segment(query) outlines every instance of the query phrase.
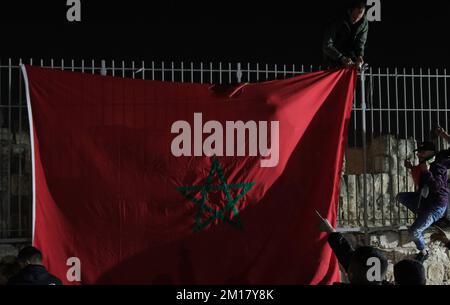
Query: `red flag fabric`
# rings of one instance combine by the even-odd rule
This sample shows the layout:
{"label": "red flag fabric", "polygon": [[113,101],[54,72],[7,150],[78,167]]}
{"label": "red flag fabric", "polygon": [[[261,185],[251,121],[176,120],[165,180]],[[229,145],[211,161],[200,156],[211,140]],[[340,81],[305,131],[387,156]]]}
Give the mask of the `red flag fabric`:
{"label": "red flag fabric", "polygon": [[[32,136],[34,181],[34,209],[33,244],[43,251],[45,265],[66,284],[329,284],[339,280],[338,264],[326,242],[326,235],[319,232],[315,209],[334,224],[336,220],[340,175],[356,77],[355,69],[346,69],[311,73],[288,79],[241,85],[221,90],[220,86],[127,79],[54,70],[29,66],[22,66],[26,82]],[[72,275],[76,262],[80,262],[81,280]]]}

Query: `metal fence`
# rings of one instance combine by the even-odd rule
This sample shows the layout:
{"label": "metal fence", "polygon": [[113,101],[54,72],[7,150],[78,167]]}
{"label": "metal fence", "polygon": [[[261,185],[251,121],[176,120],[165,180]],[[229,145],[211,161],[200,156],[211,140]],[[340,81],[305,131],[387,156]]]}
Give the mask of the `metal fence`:
{"label": "metal fence", "polygon": [[[449,126],[447,88],[449,81],[446,70],[435,70],[375,69],[371,68],[367,71],[360,73],[349,130],[345,164],[341,184],[341,192],[338,213],[338,226],[343,230],[366,230],[370,228],[378,229],[403,226],[411,222],[413,216],[397,204],[395,196],[398,192],[415,190],[412,180],[402,164],[404,158],[411,157],[417,141],[436,140],[439,147],[444,148],[447,144],[433,137],[431,131],[437,124],[448,130]],[[29,239],[31,235],[31,157],[29,129],[23,80],[18,66],[23,60],[0,60],[0,241]],[[279,65],[257,64],[159,62],[60,60],[29,60],[24,63],[57,69],[96,74],[133,78],[183,82],[219,83],[254,82],[286,78],[309,72],[320,71],[320,67],[297,65]]]}

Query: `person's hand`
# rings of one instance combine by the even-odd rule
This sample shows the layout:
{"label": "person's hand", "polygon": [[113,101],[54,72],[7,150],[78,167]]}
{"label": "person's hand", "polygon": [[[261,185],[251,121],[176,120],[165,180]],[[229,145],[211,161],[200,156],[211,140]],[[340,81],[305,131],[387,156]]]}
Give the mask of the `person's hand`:
{"label": "person's hand", "polygon": [[344,66],[344,67],[348,68],[354,65],[354,63],[351,59],[347,57],[343,57],[341,60],[341,61]]}
{"label": "person's hand", "polygon": [[436,135],[445,139],[448,140],[450,139],[450,136],[442,127],[438,126],[435,131]]}
{"label": "person's hand", "polygon": [[430,167],[428,163],[429,162],[424,162],[419,165],[419,166],[422,172],[424,172],[428,171]]}
{"label": "person's hand", "polygon": [[446,235],[445,232],[440,232],[434,233],[430,236],[430,241],[433,242],[440,242],[445,245],[447,245],[450,241]]}
{"label": "person's hand", "polygon": [[408,169],[412,169],[413,167],[413,165],[410,160],[405,160],[404,162],[404,166]]}
{"label": "person's hand", "polygon": [[320,220],[319,225],[319,230],[322,232],[331,233],[335,232],[335,230],[331,225],[328,220],[324,218],[316,211],[317,215],[318,215]]}
{"label": "person's hand", "polygon": [[364,60],[362,56],[359,56],[356,61],[356,64],[359,69],[361,69],[364,63]]}
{"label": "person's hand", "polygon": [[439,136],[443,136],[441,135],[445,133],[445,131],[442,127],[438,126],[435,131],[436,135]]}

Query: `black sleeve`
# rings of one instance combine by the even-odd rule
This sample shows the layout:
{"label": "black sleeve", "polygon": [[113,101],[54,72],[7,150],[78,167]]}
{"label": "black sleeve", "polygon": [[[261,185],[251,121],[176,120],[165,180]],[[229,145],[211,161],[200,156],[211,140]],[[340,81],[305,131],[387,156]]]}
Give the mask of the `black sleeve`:
{"label": "black sleeve", "polygon": [[337,30],[338,32],[339,24],[337,23],[333,23],[327,27],[324,34],[322,49],[323,47],[323,53],[327,56],[335,61],[338,61],[342,59],[343,55],[336,47],[335,45],[336,35]]}
{"label": "black sleeve", "polygon": [[366,45],[369,27],[369,24],[367,20],[364,20],[361,31],[356,38],[355,51],[356,58],[357,57],[361,56],[364,57],[365,49],[365,45]]}
{"label": "black sleeve", "polygon": [[447,248],[450,249],[450,243],[449,241],[446,245]]}
{"label": "black sleeve", "polygon": [[345,271],[348,271],[350,257],[354,250],[352,246],[350,244],[341,233],[340,233],[335,232],[330,234],[328,238],[328,242],[339,262],[341,264]]}
{"label": "black sleeve", "polygon": [[52,275],[50,275],[48,282],[49,285],[63,285],[61,280],[58,278]]}

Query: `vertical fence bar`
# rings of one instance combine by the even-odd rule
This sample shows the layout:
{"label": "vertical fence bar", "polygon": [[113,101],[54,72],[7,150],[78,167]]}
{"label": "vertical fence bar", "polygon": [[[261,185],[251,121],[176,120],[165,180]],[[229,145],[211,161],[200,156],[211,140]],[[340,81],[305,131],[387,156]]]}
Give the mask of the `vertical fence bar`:
{"label": "vertical fence bar", "polygon": [[[436,103],[437,121],[437,125],[440,126],[440,106],[439,87],[439,71],[440,70],[436,69]],[[442,144],[441,138],[439,136],[438,138],[438,148],[439,150],[443,148],[441,144]]]}
{"label": "vertical fence bar", "polygon": [[[237,83],[241,83],[242,79],[242,76],[241,63],[237,63],[237,72],[236,70]],[[231,83],[231,80],[230,81]]]}
{"label": "vertical fence bar", "polygon": [[[445,129],[448,133],[449,129],[448,120],[448,112],[449,108],[448,101],[447,84],[448,79],[447,76],[447,69],[444,69],[444,92],[445,110]],[[447,143],[447,148],[449,143]]]}
{"label": "vertical fence bar", "polygon": [[382,69],[378,68],[378,93],[379,111],[379,121],[380,129],[379,127],[380,133],[381,136],[383,132],[383,128],[382,111],[383,106],[382,103],[382,89],[381,74],[381,70]]}
{"label": "vertical fence bar", "polygon": [[[403,83],[404,105],[404,113],[405,135],[405,158],[409,157],[408,156],[408,146],[409,142],[408,137],[408,120],[407,91],[406,72],[406,68],[403,68]],[[405,181],[406,189],[403,191],[409,192],[410,189],[409,186],[408,172],[406,171],[405,177]],[[408,209],[405,209],[406,216],[405,219],[405,225],[408,221]],[[400,166],[403,166],[403,161],[405,160],[398,160],[398,163],[400,163]]]}
{"label": "vertical fence bar", "polygon": [[181,82],[184,82],[184,62],[181,62],[181,69],[180,67],[181,73]]}
{"label": "vertical fence bar", "polygon": [[[429,121],[429,131],[433,130],[432,129],[432,110],[431,99],[432,101],[431,92],[431,70],[432,69],[428,68],[428,103]],[[428,137],[431,135],[427,134],[427,138]]]}
{"label": "vertical fence bar", "polygon": [[[362,227],[365,227],[364,220],[364,205],[359,199],[361,195],[360,178],[361,177],[357,177],[357,180],[355,181],[358,185],[358,187],[356,187],[356,191],[355,196],[356,194],[357,201],[355,206],[358,224]],[[354,147],[359,147],[358,139],[358,135],[357,133],[358,129],[357,125],[358,119],[358,110],[360,114],[361,112],[362,114],[362,109],[357,109],[359,99],[358,94],[362,94],[358,91],[358,86],[355,93],[353,105],[354,111]],[[307,73],[306,69],[304,73]],[[363,157],[363,163],[364,161],[364,155]],[[361,218],[361,213],[362,215],[362,221]],[[360,82],[360,77],[359,80]]]}
{"label": "vertical fence bar", "polygon": [[151,68],[151,76],[152,80],[155,80],[155,66],[154,61],[152,61]]}
{"label": "vertical fence bar", "polygon": [[[371,67],[369,70],[369,87],[365,95],[366,97],[369,96],[369,103],[365,106],[367,107],[369,112],[370,112],[371,122],[370,139],[370,143],[374,142],[373,141],[374,129],[374,117],[373,96],[373,72]],[[373,217],[373,225],[375,226],[377,222],[376,215],[376,198],[375,179],[376,175],[372,175],[372,195]],[[381,221],[383,221],[383,217],[381,217]]]}
{"label": "vertical fence bar", "polygon": [[201,62],[200,65],[200,83],[203,84],[203,62]]}
{"label": "vertical fence bar", "polygon": [[[356,147],[357,147],[357,102],[356,104],[357,96],[357,89],[355,89],[355,92],[353,100],[353,107],[352,105],[353,111],[353,146]],[[303,65],[302,68],[303,70]]]}
{"label": "vertical fence bar", "polygon": [[256,80],[258,83],[260,78],[259,77],[259,63],[257,63],[256,66]]}
{"label": "vertical fence bar", "polygon": [[[415,72],[413,67],[411,70],[411,82],[412,102],[412,111],[413,117],[412,115],[413,120],[412,125],[412,131],[413,143],[417,142],[416,141],[416,114],[415,107],[416,109],[415,102],[416,104],[415,93],[415,76],[416,78]],[[409,218],[410,213],[408,211],[407,214],[406,224],[408,224],[410,220],[410,216]],[[414,154],[413,154],[411,159],[415,160]],[[415,189],[415,185],[413,185],[414,191]]]}
{"label": "vertical fence bar", "polygon": [[[390,71],[388,67],[386,70],[386,78],[387,98],[387,104],[388,124],[388,148],[390,151],[391,145],[391,130],[392,132],[391,125],[391,108],[390,87]],[[393,222],[394,202],[390,201],[389,214],[391,225]],[[391,185],[391,192],[395,192],[394,184],[392,182]],[[389,172],[392,172],[392,169],[391,162],[389,162]]]}
{"label": "vertical fence bar", "polygon": [[213,84],[214,80],[213,82],[213,65],[211,61],[209,65],[210,73],[210,84]]}
{"label": "vertical fence bar", "polygon": [[[400,126],[399,128],[400,123],[399,118],[399,98],[398,77],[398,68],[395,68],[394,73],[395,71],[395,99],[396,127],[396,154],[397,162],[396,166],[397,180],[397,188],[396,193],[399,193],[401,191],[400,184],[400,174],[399,149],[400,135],[399,137],[400,131]],[[401,217],[401,210],[402,210],[401,206],[399,206],[397,217],[397,218],[400,223]]]}
{"label": "vertical fence bar", "polygon": [[174,63],[172,60],[171,65],[171,79],[173,83],[175,80],[175,76],[174,72],[175,74],[174,67]]}
{"label": "vertical fence bar", "polygon": [[101,60],[101,68],[100,75],[105,76],[107,75],[106,64],[105,60]]}
{"label": "vertical fence bar", "polygon": [[362,121],[362,135],[363,157],[363,213],[364,229],[368,229],[368,212],[367,189],[367,154],[366,131],[366,96],[365,91],[366,93],[365,82],[365,72],[363,69],[360,75],[361,77],[361,99]]}
{"label": "vertical fence bar", "polygon": [[421,141],[424,141],[424,111],[423,92],[423,72],[421,67],[420,70],[420,90],[421,110],[420,109],[421,115]]}
{"label": "vertical fence bar", "polygon": [[[381,138],[383,131],[382,108],[382,93],[381,86],[382,88],[381,75],[381,70],[379,67],[377,71],[378,73],[378,88],[379,118],[379,134]],[[383,205],[385,204],[384,197],[382,197],[382,201],[383,203],[381,207],[382,221],[382,225],[385,226],[386,224],[385,206]],[[381,174],[381,188],[380,186],[381,195],[384,196],[384,192],[383,188],[384,182],[383,174]],[[372,106],[373,108],[374,106],[374,102]]]}
{"label": "vertical fence bar", "polygon": [[413,120],[412,125],[413,127],[412,132],[413,130],[413,134],[414,142],[416,139],[416,129],[415,131],[416,124],[415,113],[416,115],[415,106],[415,101],[416,103],[415,94],[415,75],[414,68],[412,68],[411,71],[411,76],[412,74],[411,80],[412,90],[412,104]]}
{"label": "vertical fence bar", "polygon": [[6,204],[7,204],[6,209],[6,228],[5,232],[7,237],[12,237],[11,234],[11,200],[12,194],[11,190],[12,186],[11,175],[12,174],[11,169],[12,147],[12,87],[12,60],[13,59],[9,58],[8,63],[8,135],[7,133],[8,152],[7,156],[8,160],[7,170],[8,176],[8,192]]}

